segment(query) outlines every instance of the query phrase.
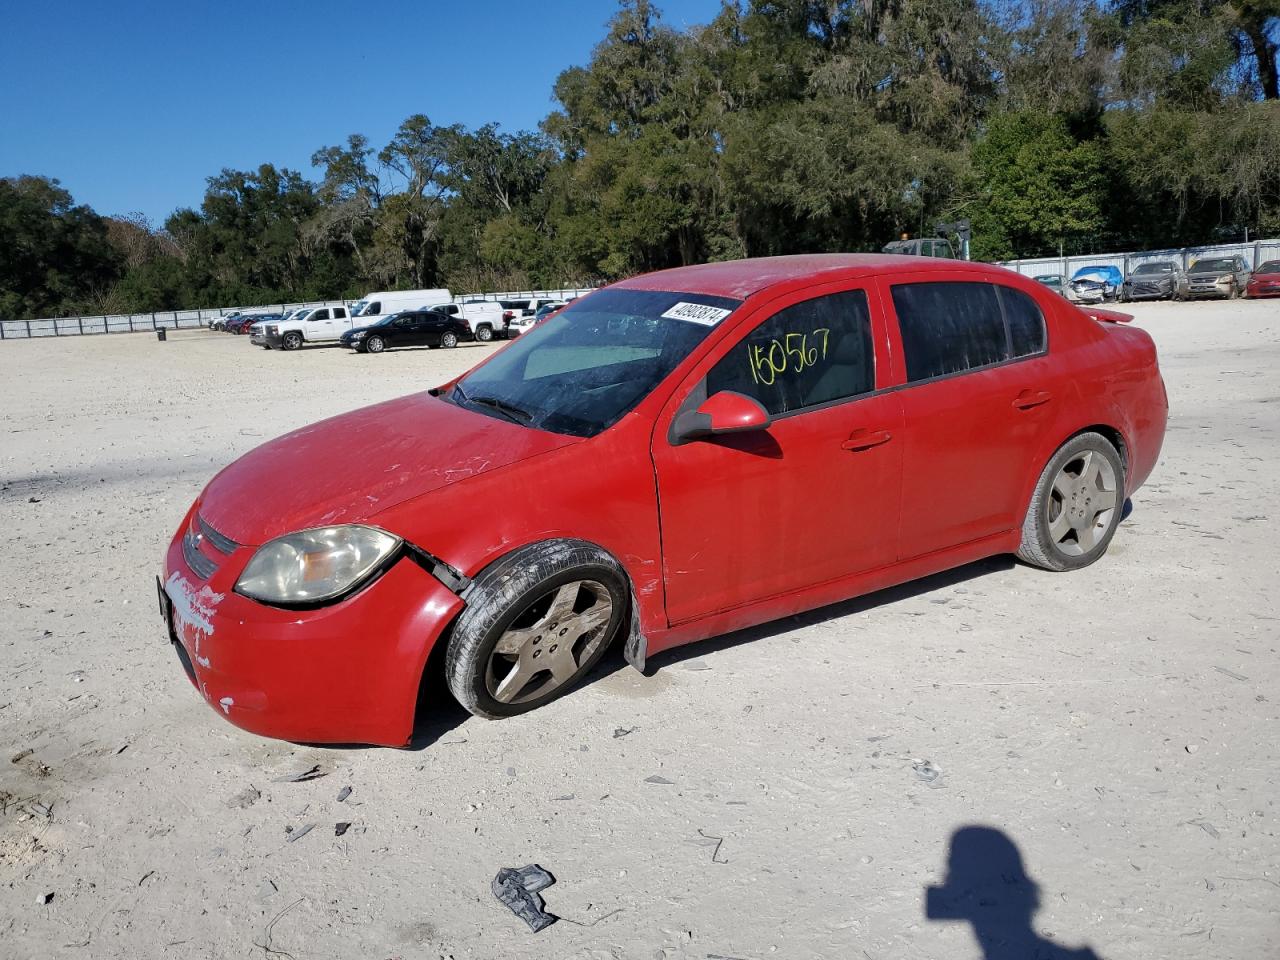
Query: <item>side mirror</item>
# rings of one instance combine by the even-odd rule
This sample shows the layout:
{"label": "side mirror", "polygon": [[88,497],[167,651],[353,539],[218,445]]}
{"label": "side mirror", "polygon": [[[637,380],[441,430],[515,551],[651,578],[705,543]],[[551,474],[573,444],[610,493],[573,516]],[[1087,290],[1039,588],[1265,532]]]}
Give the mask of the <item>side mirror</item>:
{"label": "side mirror", "polygon": [[678,415],[671,431],[671,443],[677,445],[710,436],[754,431],[766,429],[771,424],[771,417],[762,405],[756,400],[738,392],[725,390],[718,392],[705,400],[694,410],[688,410]]}

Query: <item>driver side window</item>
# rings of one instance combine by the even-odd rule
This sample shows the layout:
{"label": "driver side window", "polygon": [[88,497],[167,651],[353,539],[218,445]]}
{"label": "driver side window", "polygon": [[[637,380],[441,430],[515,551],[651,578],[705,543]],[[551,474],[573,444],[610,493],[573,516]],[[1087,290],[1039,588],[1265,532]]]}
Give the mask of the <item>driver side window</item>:
{"label": "driver side window", "polygon": [[874,354],[867,297],[864,290],[850,290],[822,296],[786,307],[753,329],[710,370],[707,376],[707,395],[724,390],[736,391],[759,401],[772,417],[871,392],[875,387]]}

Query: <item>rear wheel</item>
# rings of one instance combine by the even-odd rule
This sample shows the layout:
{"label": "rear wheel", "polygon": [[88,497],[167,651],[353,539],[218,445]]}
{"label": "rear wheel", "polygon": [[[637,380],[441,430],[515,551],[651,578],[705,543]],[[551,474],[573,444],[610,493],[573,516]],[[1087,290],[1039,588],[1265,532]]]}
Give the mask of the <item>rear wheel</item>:
{"label": "rear wheel", "polygon": [[573,688],[602,656],[618,630],[628,609],[625,576],[618,562],[598,547],[581,541],[558,540],[532,544],[500,559],[476,578],[464,609],[449,638],[444,668],[450,691],[469,712],[482,717],[497,718],[523,713],[550,702]]}
{"label": "rear wheel", "polygon": [[1124,468],[1119,454],[1111,442],[1099,434],[1090,432],[1076,436],[1063,445],[1046,466],[1039,479],[1024,521],[1018,556],[1027,563],[1052,571],[1064,571],[1078,569],[1093,563],[1105,552],[1120,521],[1124,499]]}
{"label": "rear wheel", "polygon": [[374,335],[366,338],[365,343],[365,348],[368,353],[381,353],[385,348],[385,342],[381,336]]}
{"label": "rear wheel", "polygon": [[284,336],[282,340],[282,346],[284,350],[292,351],[300,348],[303,343],[303,338],[300,332],[294,331],[289,331]]}
{"label": "rear wheel", "polygon": [[478,341],[487,342],[493,340],[494,336],[492,328],[488,324],[483,324],[476,329],[475,336]]}
{"label": "rear wheel", "polygon": [[447,348],[453,348],[457,346],[459,341],[458,337],[455,333],[448,331],[441,336],[440,342],[440,346]]}

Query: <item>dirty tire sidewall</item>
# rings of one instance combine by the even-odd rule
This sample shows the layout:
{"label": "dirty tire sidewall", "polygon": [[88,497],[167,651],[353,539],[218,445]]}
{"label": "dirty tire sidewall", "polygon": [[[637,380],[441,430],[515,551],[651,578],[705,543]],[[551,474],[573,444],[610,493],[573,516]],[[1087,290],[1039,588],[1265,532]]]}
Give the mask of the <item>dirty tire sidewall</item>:
{"label": "dirty tire sidewall", "polygon": [[[494,562],[479,575],[465,593],[466,605],[449,636],[445,664],[446,683],[459,703],[473,715],[493,719],[517,715],[540,707],[575,689],[611,646],[630,614],[626,574],[614,558],[597,546],[578,540],[554,540],[528,545]],[[602,643],[569,680],[535,700],[516,704],[500,703],[486,689],[486,673],[491,652],[509,625],[533,603],[556,587],[576,580],[594,580],[607,587],[613,612]]]}
{"label": "dirty tire sidewall", "polygon": [[[1054,572],[1077,570],[1093,563],[1105,554],[1123,515],[1126,501],[1126,479],[1123,461],[1115,447],[1106,437],[1094,432],[1086,432],[1073,437],[1060,447],[1045,467],[1037,482],[1023,523],[1021,543],[1017,551],[1017,557],[1030,565]],[[1054,480],[1065,465],[1088,449],[1098,453],[1110,460],[1116,479],[1119,497],[1107,530],[1095,548],[1087,555],[1069,555],[1060,550],[1049,535],[1046,503],[1050,497]]]}

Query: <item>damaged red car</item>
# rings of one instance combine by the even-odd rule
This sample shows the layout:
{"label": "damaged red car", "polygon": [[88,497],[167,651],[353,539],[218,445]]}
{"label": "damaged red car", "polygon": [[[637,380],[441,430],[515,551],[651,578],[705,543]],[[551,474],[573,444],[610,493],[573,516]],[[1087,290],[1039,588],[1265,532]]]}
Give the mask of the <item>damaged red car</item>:
{"label": "damaged red car", "polygon": [[439,670],[456,700],[476,715],[501,718],[533,709],[573,689],[617,640],[633,665],[671,647],[788,615],[1006,552],[1051,571],[1077,570],[1104,554],[1131,495],[1151,473],[1161,448],[1168,406],[1152,339],[1120,313],[1075,307],[1031,279],[987,265],[880,255],[814,255],[691,266],[629,279],[577,300],[450,384],[326,420],[268,442],[219,472],[192,505],[167,551],[158,594],[170,637],[201,696],[231,722],[262,735],[309,742],[407,743],[423,681]]}

